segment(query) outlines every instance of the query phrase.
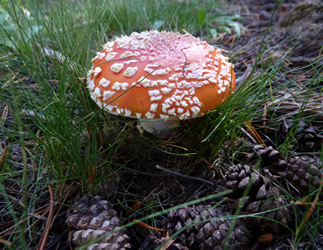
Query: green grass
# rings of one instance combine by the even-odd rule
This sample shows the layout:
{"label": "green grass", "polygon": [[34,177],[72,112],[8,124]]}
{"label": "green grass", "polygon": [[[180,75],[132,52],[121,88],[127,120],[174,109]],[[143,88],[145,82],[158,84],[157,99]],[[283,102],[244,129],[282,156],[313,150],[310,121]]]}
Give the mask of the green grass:
{"label": "green grass", "polygon": [[[65,1],[55,1],[49,6],[42,2],[38,4],[32,0],[25,4],[13,1],[9,1],[1,7],[4,17],[1,28],[2,40],[1,44],[8,46],[10,52],[4,55],[2,59],[4,72],[9,72],[2,78],[3,84],[8,85],[0,91],[13,97],[12,102],[4,100],[13,110],[18,124],[25,120],[32,121],[30,126],[34,129],[33,125],[41,131],[41,136],[45,137],[46,141],[41,140],[35,136],[34,131],[27,131],[31,140],[35,140],[42,145],[48,155],[55,178],[64,179],[66,171],[86,182],[87,166],[92,165],[101,157],[98,142],[99,133],[97,128],[102,126],[101,113],[89,99],[85,89],[79,78],[85,76],[90,66],[90,60],[106,40],[108,35],[128,34],[133,31],[156,28],[170,30],[186,30],[192,33],[201,33],[206,32],[201,28],[208,18],[215,18],[219,13],[213,10],[217,6],[211,1],[203,1],[197,6],[195,1],[180,3],[176,1],[147,1],[106,1],[95,4],[91,1],[78,1],[77,3]],[[17,92],[16,85],[25,85],[24,81],[13,84],[10,80],[10,75],[19,73],[37,83],[37,88],[30,90],[28,84]],[[80,146],[86,147],[86,155],[81,155]],[[59,57],[50,54],[51,50],[60,53]],[[22,105],[26,106],[24,114],[19,110]],[[110,157],[114,154],[108,149],[104,149]],[[62,168],[61,164],[62,158],[66,165]],[[113,141],[111,148],[117,151]],[[120,133],[120,138],[116,141],[123,140]],[[220,12],[222,19],[224,14]],[[30,118],[29,113],[34,114]],[[157,27],[156,23],[162,24]],[[117,132],[109,126],[112,131]]]}
{"label": "green grass", "polygon": [[[169,161],[170,164],[182,163],[184,173],[191,174],[193,168],[205,159],[210,162],[218,161],[220,165],[227,166],[224,155],[239,149],[239,143],[244,135],[240,128],[247,122],[262,115],[264,105],[273,100],[273,96],[293,84],[295,79],[291,79],[283,84],[271,86],[285,67],[283,58],[263,67],[259,74],[252,74],[248,79],[225,104],[205,116],[193,124],[183,123],[177,136],[167,141],[143,136],[137,130],[131,121],[109,115],[98,109],[89,96],[80,78],[85,77],[91,65],[91,60],[108,38],[137,31],[153,29],[184,32],[183,30],[206,39],[216,37],[217,33],[225,31],[240,34],[242,28],[238,22],[239,18],[221,11],[215,1],[166,1],[140,0],[132,1],[122,0],[100,1],[49,1],[13,1],[7,0],[0,5],[0,107],[8,106],[10,111],[0,128],[1,136],[9,138],[9,153],[17,153],[15,148],[18,144],[23,149],[17,152],[19,160],[13,161],[7,158],[0,172],[0,189],[4,201],[8,203],[7,211],[18,226],[7,240],[11,241],[15,247],[22,243],[22,249],[27,247],[27,238],[36,234],[31,225],[35,219],[28,216],[38,205],[48,199],[47,185],[52,185],[58,197],[70,183],[79,183],[82,191],[94,194],[102,190],[103,183],[117,178],[118,172],[125,169],[138,175],[143,174],[154,176],[147,167],[140,168],[135,161],[152,163]],[[307,84],[308,91],[305,100],[309,100],[319,91],[322,66],[317,63],[308,68],[308,72],[317,72]],[[20,198],[24,207],[17,211],[8,194],[8,189],[15,185],[22,187]],[[153,201],[143,214],[150,214],[146,219],[156,218],[164,213],[153,207]],[[292,135],[280,148],[284,156],[289,154]],[[307,117],[308,121],[316,121],[316,114]],[[276,103],[267,110],[275,114]],[[29,227],[28,234],[24,235],[20,229]],[[59,52],[59,56],[47,53],[46,51]],[[301,107],[298,119],[303,116]],[[295,89],[296,95],[303,88]],[[128,165],[135,167],[132,171]]]}

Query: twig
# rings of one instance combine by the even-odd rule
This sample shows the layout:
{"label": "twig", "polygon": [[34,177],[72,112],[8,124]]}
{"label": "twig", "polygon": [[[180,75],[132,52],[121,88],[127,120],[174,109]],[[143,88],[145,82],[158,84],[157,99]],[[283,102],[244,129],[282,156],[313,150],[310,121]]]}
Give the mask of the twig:
{"label": "twig", "polygon": [[54,198],[53,191],[51,185],[48,185],[49,190],[50,194],[50,198],[49,213],[44,230],[44,231],[40,240],[40,242],[37,248],[38,250],[42,250],[46,248],[45,247],[49,233],[51,225],[53,219],[54,209]]}
{"label": "twig", "polygon": [[204,179],[197,177],[188,176],[174,171],[164,168],[159,165],[156,165],[156,168],[168,173],[176,175],[181,177],[184,178],[198,181],[203,182],[210,185],[214,185],[216,184],[210,181],[208,181]]}

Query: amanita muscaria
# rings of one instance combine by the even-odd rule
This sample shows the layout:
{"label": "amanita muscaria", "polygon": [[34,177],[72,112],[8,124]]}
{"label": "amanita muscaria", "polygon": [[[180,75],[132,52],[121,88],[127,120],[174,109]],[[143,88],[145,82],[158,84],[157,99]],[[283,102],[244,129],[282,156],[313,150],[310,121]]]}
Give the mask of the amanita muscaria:
{"label": "amanita muscaria", "polygon": [[232,94],[235,89],[235,75],[227,57],[221,55],[221,50],[214,47],[201,40],[190,35],[171,32],[160,32],[154,30],[138,33],[134,32],[129,36],[122,36],[103,45],[103,50],[96,55],[92,61],[92,66],[87,76],[87,86],[94,101],[108,112],[117,115],[139,119],[148,132],[159,134],[170,125],[178,124],[180,120],[195,118],[204,115],[218,106]]}

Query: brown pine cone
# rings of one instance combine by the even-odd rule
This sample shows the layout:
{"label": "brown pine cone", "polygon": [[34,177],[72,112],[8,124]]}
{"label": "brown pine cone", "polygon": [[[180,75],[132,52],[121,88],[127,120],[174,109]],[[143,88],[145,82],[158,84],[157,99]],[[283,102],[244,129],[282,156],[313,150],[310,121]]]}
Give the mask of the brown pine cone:
{"label": "brown pine cone", "polygon": [[[288,138],[292,136],[296,144],[295,149],[300,152],[316,152],[322,150],[323,139],[323,135],[321,135],[318,127],[310,124],[303,120],[296,121],[296,123],[294,119],[281,124],[277,128],[278,131],[277,136],[277,142],[280,146]],[[274,134],[272,139],[275,141]]]}
{"label": "brown pine cone", "polygon": [[210,205],[199,205],[197,206],[187,207],[171,211],[169,215],[169,222],[168,227],[171,235],[181,230],[182,230],[176,238],[176,242],[191,249],[197,249],[201,250],[206,249],[223,249],[225,245],[228,236],[230,238],[228,246],[228,249],[246,248],[249,241],[249,232],[246,228],[241,220],[237,218],[233,231],[229,234],[230,227],[232,223],[232,219],[219,219],[219,217],[229,216],[233,215],[228,212],[223,211],[221,208],[214,208]]}
{"label": "brown pine cone", "polygon": [[313,126],[308,126],[303,132],[296,137],[298,141],[299,145],[298,151],[303,152],[314,152],[321,151],[323,143],[323,135],[319,134],[319,131],[317,127]]}
{"label": "brown pine cone", "polygon": [[108,235],[96,243],[91,244],[87,249],[116,249],[129,249],[130,247],[129,238],[124,229],[113,233],[113,231],[119,229],[121,225],[120,219],[118,218],[117,213],[112,207],[112,205],[109,201],[101,200],[98,196],[92,197],[85,196],[74,204],[73,207],[69,211],[67,217],[67,224],[70,231],[69,235],[69,239],[73,245],[77,247],[82,246],[102,236]]}
{"label": "brown pine cone", "polygon": [[316,156],[300,155],[298,156],[292,156],[288,158],[287,164],[287,168],[286,179],[295,187],[302,193],[310,193],[319,186],[322,180],[322,173],[323,175],[322,166],[322,162],[319,157]]}
{"label": "brown pine cone", "polygon": [[248,165],[238,164],[230,167],[229,167],[224,176],[226,181],[226,186],[231,189],[238,190],[243,190],[246,188],[250,181],[253,183],[250,185],[255,185],[260,182],[260,176],[257,172],[251,171],[251,169]]}
{"label": "brown pine cone", "polygon": [[[247,224],[255,229],[259,227],[261,231],[265,233],[270,232],[274,233],[278,233],[285,229],[285,226],[288,226],[292,219],[292,210],[290,206],[284,207],[289,204],[289,200],[283,196],[280,189],[272,184],[272,181],[267,178],[263,177],[264,182],[259,189],[254,199],[250,198],[249,204],[246,204],[243,210],[248,213],[252,213],[267,212],[259,215],[260,216],[265,218],[256,217],[252,217],[248,218]],[[278,210],[270,211],[274,209]]]}
{"label": "brown pine cone", "polygon": [[271,173],[282,175],[285,170],[286,165],[286,161],[282,158],[281,154],[271,146],[267,147],[262,145],[255,145],[257,146],[243,148],[241,152],[239,152],[235,159],[241,162],[250,166],[258,166],[261,168],[269,168]]}
{"label": "brown pine cone", "polygon": [[[263,212],[279,208],[281,209],[258,215],[265,218],[249,217],[247,223],[248,226],[256,230],[260,230],[264,233],[269,232],[278,233],[284,228],[283,225],[287,225],[291,220],[291,211],[290,207],[282,207],[289,204],[288,198],[282,196],[281,190],[274,185],[271,180],[260,174],[252,170],[249,166],[240,164],[229,167],[224,176],[225,178],[227,187],[234,190],[232,197],[243,199],[244,203],[241,212],[249,214]],[[241,197],[244,190],[249,187],[250,188],[246,197]],[[270,219],[276,220],[274,221],[268,219]]]}
{"label": "brown pine cone", "polygon": [[[306,128],[306,124],[303,120],[299,120],[298,122],[293,119],[290,119],[286,122],[282,123],[277,126],[277,141],[278,145],[281,145],[285,140],[291,136],[291,133],[293,133],[294,137],[300,135],[305,128]],[[272,135],[273,137],[276,135]],[[274,137],[273,140],[275,141]]]}

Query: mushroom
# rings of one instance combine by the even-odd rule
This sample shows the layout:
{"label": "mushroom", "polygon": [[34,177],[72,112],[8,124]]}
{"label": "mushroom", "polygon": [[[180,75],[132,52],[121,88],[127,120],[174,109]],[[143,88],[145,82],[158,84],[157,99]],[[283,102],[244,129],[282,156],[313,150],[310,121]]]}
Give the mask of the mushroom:
{"label": "mushroom", "polygon": [[221,55],[221,50],[214,47],[199,39],[187,34],[152,30],[139,33],[135,32],[128,36],[121,36],[114,41],[103,44],[103,50],[92,59],[92,66],[87,75],[87,86],[93,99],[99,106],[112,114],[139,119],[145,130],[158,135],[164,135],[168,127],[176,125],[181,120],[199,117],[214,109],[230,96],[235,89],[235,75],[227,57]]}

